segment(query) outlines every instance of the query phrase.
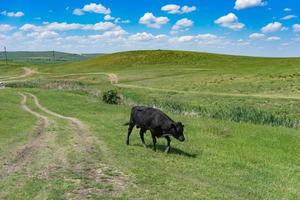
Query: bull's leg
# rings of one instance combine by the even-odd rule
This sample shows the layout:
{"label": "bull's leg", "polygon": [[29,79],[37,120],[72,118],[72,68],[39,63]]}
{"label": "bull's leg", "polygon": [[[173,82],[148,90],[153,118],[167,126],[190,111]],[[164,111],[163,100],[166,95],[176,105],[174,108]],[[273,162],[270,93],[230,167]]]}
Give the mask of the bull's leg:
{"label": "bull's leg", "polygon": [[129,138],[133,128],[134,128],[134,124],[129,124],[128,130],[127,141],[126,139],[126,144],[129,145]]}
{"label": "bull's leg", "polygon": [[157,143],[155,135],[152,133],[151,132],[153,143],[153,150],[156,151],[156,143]]}
{"label": "bull's leg", "polygon": [[145,130],[141,128],[140,131],[139,135],[140,133],[140,137],[144,147],[146,148],[145,140],[144,139],[144,135],[146,131]]}
{"label": "bull's leg", "polygon": [[165,136],[165,137],[167,140],[167,146],[165,150],[165,153],[169,153],[170,149],[170,144],[171,140],[169,136]]}

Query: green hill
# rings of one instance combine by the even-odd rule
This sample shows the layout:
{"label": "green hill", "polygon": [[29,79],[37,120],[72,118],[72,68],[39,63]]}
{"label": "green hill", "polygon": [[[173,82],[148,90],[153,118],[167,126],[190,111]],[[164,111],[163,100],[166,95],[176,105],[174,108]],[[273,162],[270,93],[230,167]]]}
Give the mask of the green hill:
{"label": "green hill", "polygon": [[[60,62],[77,61],[87,59],[96,56],[103,55],[101,54],[76,54],[53,51],[31,51],[33,52],[27,51],[14,51],[16,52],[10,51],[12,52],[7,52],[7,59],[11,61],[17,62],[38,63],[58,63],[56,62],[62,63]],[[0,60],[5,60],[5,56],[4,52],[0,52]]]}
{"label": "green hill", "polygon": [[[300,64],[300,58],[266,58],[254,57],[238,56],[224,55],[205,53],[181,51],[173,51],[156,50],[152,51],[135,51],[115,53],[93,58],[61,67],[61,65],[57,66],[59,71],[91,71],[104,70],[111,71],[116,70],[137,69],[158,69],[165,68],[163,69],[183,68],[199,68],[227,70],[250,71],[254,72],[258,70],[261,71],[266,70],[267,73],[284,72],[296,69]],[[51,69],[55,71],[55,68]]]}
{"label": "green hill", "polygon": [[[159,51],[135,51],[110,54],[73,62],[50,64],[0,63],[0,81],[6,83],[6,88],[0,90],[0,167],[0,199],[121,199],[226,199],[230,200],[249,199],[299,199],[300,195],[299,159],[300,149],[299,129],[300,125],[300,58],[266,58],[235,56],[179,51]],[[128,127],[121,125],[128,122],[132,105],[144,105],[160,108],[176,121],[180,121],[185,125],[184,130],[186,141],[182,143],[172,138],[170,155],[164,153],[166,138],[158,138],[158,152],[151,151],[152,141],[149,132],[145,136],[147,148],[142,147],[139,132],[136,128],[130,136],[130,146],[124,145]],[[122,103],[118,105],[105,104],[102,100],[103,94],[112,89],[118,91]]]}

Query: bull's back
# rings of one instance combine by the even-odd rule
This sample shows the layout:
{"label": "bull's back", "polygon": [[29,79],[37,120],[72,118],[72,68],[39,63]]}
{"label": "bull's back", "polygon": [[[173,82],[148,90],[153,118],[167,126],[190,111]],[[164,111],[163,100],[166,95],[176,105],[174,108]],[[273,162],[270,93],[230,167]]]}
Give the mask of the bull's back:
{"label": "bull's back", "polygon": [[157,109],[149,107],[140,106],[136,106],[132,108],[132,110],[131,117],[134,123],[141,127],[148,129],[148,128],[153,127],[160,126],[162,122],[163,122],[169,119],[169,117],[161,111]]}

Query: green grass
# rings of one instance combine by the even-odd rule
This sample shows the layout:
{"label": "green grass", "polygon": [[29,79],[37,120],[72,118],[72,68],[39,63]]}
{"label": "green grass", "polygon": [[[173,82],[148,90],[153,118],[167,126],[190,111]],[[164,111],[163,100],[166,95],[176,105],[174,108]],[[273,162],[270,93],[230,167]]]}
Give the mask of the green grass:
{"label": "green grass", "polygon": [[[11,175],[0,181],[0,198],[13,199],[64,199],[78,189],[78,178],[84,187],[102,189],[107,192],[91,194],[90,199],[233,199],[300,199],[300,138],[299,131],[295,125],[299,125],[300,77],[298,70],[300,66],[300,58],[263,58],[219,55],[193,52],[167,51],[136,51],[112,54],[77,62],[50,65],[36,64],[33,68],[43,74],[35,74],[31,77],[7,84],[12,88],[0,90],[0,150],[0,157],[7,158],[9,154],[31,137],[37,120],[21,109],[18,91],[34,93],[39,99],[42,105],[55,112],[68,116],[76,117],[88,126],[96,144],[95,150],[86,155],[75,148],[78,143],[74,132],[66,121],[46,114],[53,122],[48,131],[54,135],[43,141],[50,147],[32,155],[34,162],[28,166],[29,170],[36,169],[32,177],[22,173]],[[125,145],[127,127],[122,126],[129,118],[131,104],[140,104],[160,107],[174,119],[185,123],[185,135],[187,139],[183,144],[172,138],[170,155],[163,153],[166,141],[162,139],[158,139],[158,152],[154,153],[151,148],[152,143],[149,133],[146,134],[147,150],[142,147],[137,130],[132,134],[129,147]],[[87,160],[90,166],[102,163],[109,166],[104,172],[106,177],[118,177],[117,170],[128,176],[125,189],[117,197],[108,191],[114,191],[113,185],[106,182],[98,182],[75,170],[74,166]],[[102,93],[115,88],[123,97],[123,105],[109,105],[102,102]],[[54,171],[49,178],[41,177],[37,174],[45,166],[56,164],[62,165],[60,159],[65,159],[69,166],[64,170]],[[0,65],[4,75],[22,74],[23,65],[10,63],[10,66]],[[105,74],[89,74],[67,75],[77,73],[90,73],[92,72],[114,73],[118,75],[120,85],[112,85]],[[30,97],[27,104],[31,109],[41,114],[45,113],[38,109]],[[129,84],[129,88],[121,86]]]}
{"label": "green grass", "polygon": [[[144,199],[155,199],[159,198],[166,199],[188,198],[205,199],[238,199],[242,198],[249,199],[297,199],[299,195],[299,176],[298,176],[300,160],[297,155],[300,153],[299,132],[293,129],[275,128],[245,124],[239,124],[222,121],[181,116],[169,113],[173,118],[182,120],[186,125],[186,143],[182,144],[173,140],[172,146],[173,150],[169,156],[162,152],[165,143],[163,139],[159,140],[159,152],[153,153],[150,147],[146,149],[142,148],[137,132],[132,135],[131,146],[127,147],[124,142],[127,128],[120,125],[128,118],[130,109],[123,106],[112,106],[104,104],[95,98],[54,91],[33,91],[42,100],[43,104],[52,110],[71,116],[78,117],[91,126],[95,135],[107,144],[110,150],[106,156],[108,161],[119,167],[124,171],[133,176],[138,189],[129,187],[127,196],[131,198],[138,196]],[[147,145],[151,144],[149,135],[147,135]],[[165,188],[163,192],[159,192],[161,187]],[[85,109],[79,109],[84,105]]]}

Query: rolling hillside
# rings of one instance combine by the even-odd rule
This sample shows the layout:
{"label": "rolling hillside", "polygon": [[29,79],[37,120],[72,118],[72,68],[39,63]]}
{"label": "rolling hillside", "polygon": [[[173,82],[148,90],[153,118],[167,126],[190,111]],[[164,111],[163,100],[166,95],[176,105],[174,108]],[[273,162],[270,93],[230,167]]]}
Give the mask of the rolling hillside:
{"label": "rolling hillside", "polygon": [[[116,53],[68,63],[44,64],[0,63],[0,81],[6,83],[6,89],[0,89],[0,175],[0,199],[177,199],[296,199],[300,199],[300,158],[300,139],[299,135],[300,121],[300,58],[267,58],[247,57],[176,51],[159,51],[137,51]],[[127,127],[121,125],[128,121],[131,105],[145,105],[159,107],[176,121],[181,121],[185,126],[186,141],[181,143],[172,138],[170,155],[163,153],[166,142],[164,138],[158,139],[158,151],[153,153],[150,135],[146,134],[147,149],[142,146],[137,129],[132,133],[129,146],[125,145]],[[112,89],[117,90],[122,97],[122,103],[118,105],[105,104],[102,100],[103,93]]]}

